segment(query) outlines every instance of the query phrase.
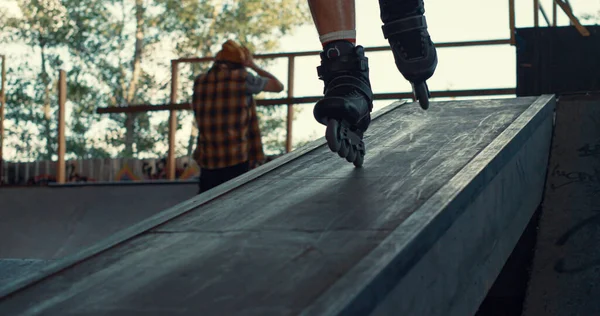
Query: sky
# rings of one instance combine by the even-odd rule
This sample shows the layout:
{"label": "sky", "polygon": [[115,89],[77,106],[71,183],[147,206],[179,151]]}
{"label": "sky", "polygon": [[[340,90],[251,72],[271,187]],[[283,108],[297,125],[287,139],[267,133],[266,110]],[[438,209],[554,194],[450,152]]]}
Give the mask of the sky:
{"label": "sky", "polygon": [[[454,48],[438,48],[438,66],[434,75],[428,82],[430,90],[504,88],[514,88],[516,84],[516,55],[515,48],[509,45],[498,46],[489,46]],[[434,42],[447,42],[509,38],[509,15],[508,0],[425,0],[426,15],[430,34]],[[391,51],[368,53],[371,81],[374,93],[399,92],[411,92],[410,84],[397,72]],[[357,44],[367,47],[388,45],[381,32],[378,1],[372,0],[356,0]],[[319,63],[319,56],[297,58],[295,62],[294,97],[322,95],[323,83],[317,77],[316,68]],[[321,49],[318,34],[312,23],[299,28],[292,34],[282,38],[280,43],[281,51],[285,52],[302,51],[312,51]],[[312,116],[312,104],[296,105],[302,108],[302,112],[298,115],[293,128],[293,143],[317,138],[323,136],[325,127],[317,123]],[[533,1],[523,0],[516,0],[516,27],[533,27]],[[600,10],[600,0],[569,0],[577,17],[585,14],[597,14]],[[287,82],[287,60],[280,59],[267,69],[279,78],[285,85]],[[552,0],[539,0],[551,19],[552,12]],[[559,8],[558,26],[568,25],[570,21]],[[375,101],[375,110],[393,102],[394,100]],[[183,140],[189,136],[189,129],[185,128],[176,135]],[[13,7],[13,0],[0,0],[0,7]],[[7,53],[6,50],[19,49],[12,46],[0,47],[0,54]],[[154,121],[166,120],[167,112],[155,116]],[[6,159],[10,159],[12,153],[10,148],[5,148]],[[540,13],[540,26],[546,26],[545,22]],[[166,61],[174,56],[163,55]]]}

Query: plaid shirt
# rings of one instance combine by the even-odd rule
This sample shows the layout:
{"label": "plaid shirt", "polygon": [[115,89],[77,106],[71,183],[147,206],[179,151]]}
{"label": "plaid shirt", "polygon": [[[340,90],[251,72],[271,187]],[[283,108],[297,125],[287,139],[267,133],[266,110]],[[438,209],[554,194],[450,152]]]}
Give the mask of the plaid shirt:
{"label": "plaid shirt", "polygon": [[210,169],[224,168],[248,161],[253,162],[262,162],[265,158],[262,146],[255,101],[251,94],[247,92],[247,78],[250,74],[243,68],[233,69],[217,64],[206,73],[199,76],[194,80],[193,107],[199,132],[197,145],[194,155],[195,160],[201,168]]}

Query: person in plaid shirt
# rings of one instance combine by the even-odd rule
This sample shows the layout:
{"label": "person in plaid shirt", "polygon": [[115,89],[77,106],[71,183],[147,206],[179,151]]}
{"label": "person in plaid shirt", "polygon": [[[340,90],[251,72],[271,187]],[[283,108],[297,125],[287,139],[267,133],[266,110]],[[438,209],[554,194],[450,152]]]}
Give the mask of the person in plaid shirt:
{"label": "person in plaid shirt", "polygon": [[[252,163],[259,163],[265,160],[256,110],[254,95],[263,92],[279,92],[283,90],[283,84],[273,75],[257,66],[247,48],[241,46],[232,40],[228,40],[222,46],[215,58],[215,62],[207,72],[195,78],[193,92],[193,108],[199,133],[194,158],[200,168],[200,193],[207,191],[248,171]],[[257,75],[249,73],[246,68],[252,69]]]}

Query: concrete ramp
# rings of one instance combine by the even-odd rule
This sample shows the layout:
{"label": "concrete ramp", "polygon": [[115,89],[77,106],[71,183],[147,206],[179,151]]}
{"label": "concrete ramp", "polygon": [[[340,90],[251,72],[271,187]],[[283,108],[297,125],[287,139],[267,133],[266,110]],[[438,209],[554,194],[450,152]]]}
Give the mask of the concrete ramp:
{"label": "concrete ramp", "polygon": [[368,152],[363,169],[358,169],[330,153],[322,139],[250,172],[227,184],[179,204],[27,277],[0,288],[0,315],[98,315],[298,315],[471,315],[475,313],[542,198],[553,120],[554,96],[542,96],[510,99],[436,102],[424,112],[416,103],[396,102],[376,114],[366,142]]}
{"label": "concrete ramp", "polygon": [[111,183],[113,184],[77,185],[46,187],[4,188],[0,190],[0,258],[18,258],[57,259],[72,254],[161,211],[190,198],[197,194],[198,187],[196,183],[137,183],[125,184]]}
{"label": "concrete ramp", "polygon": [[561,96],[556,108],[556,121],[547,181],[540,219],[536,249],[523,316],[600,315],[600,94]]}
{"label": "concrete ramp", "polygon": [[51,262],[73,254],[94,244],[163,210],[196,195],[198,188],[196,183],[151,183],[134,182],[130,183],[113,183],[81,184],[47,187],[18,187],[0,189],[0,284],[5,284],[9,281],[32,273]]}

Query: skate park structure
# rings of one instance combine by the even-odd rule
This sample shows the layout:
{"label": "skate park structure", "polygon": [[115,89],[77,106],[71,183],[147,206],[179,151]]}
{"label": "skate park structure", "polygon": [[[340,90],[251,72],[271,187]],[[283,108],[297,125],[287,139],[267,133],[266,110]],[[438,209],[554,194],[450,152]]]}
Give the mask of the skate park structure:
{"label": "skate park structure", "polygon": [[524,292],[523,315],[598,315],[597,236],[597,202],[598,110],[600,103],[597,75],[598,28],[588,27],[583,38],[575,27],[514,30],[518,49],[516,98],[434,102],[426,113],[416,103],[397,101],[376,113],[370,136],[366,140],[368,151],[363,169],[356,169],[329,152],[322,138],[222,186],[170,207],[141,215],[117,233],[104,236],[90,246],[82,247],[0,285],[0,314],[13,315],[107,314],[302,315],[493,315],[493,309],[516,300],[509,295],[529,263],[528,283],[520,287]]}
{"label": "skate park structure", "polygon": [[141,183],[97,183],[92,185],[74,184],[55,186],[23,188],[19,187],[5,188],[0,189],[0,219],[0,280],[0,284],[5,284],[10,280],[17,278],[35,269],[91,246],[96,242],[106,238],[134,224],[195,195],[198,187],[196,182],[163,182],[158,181]]}

